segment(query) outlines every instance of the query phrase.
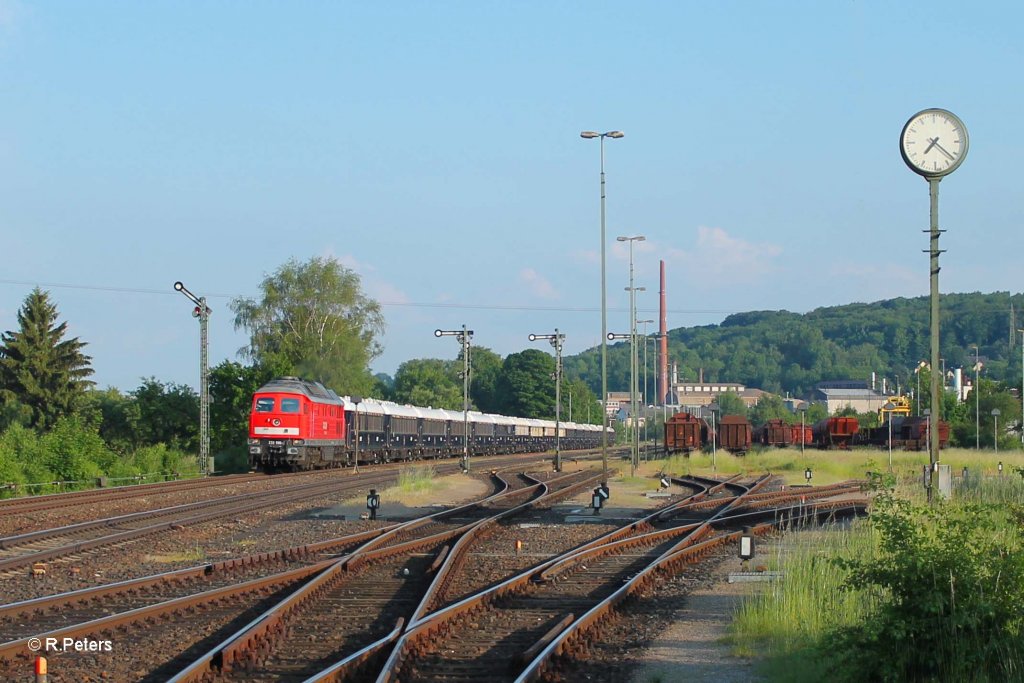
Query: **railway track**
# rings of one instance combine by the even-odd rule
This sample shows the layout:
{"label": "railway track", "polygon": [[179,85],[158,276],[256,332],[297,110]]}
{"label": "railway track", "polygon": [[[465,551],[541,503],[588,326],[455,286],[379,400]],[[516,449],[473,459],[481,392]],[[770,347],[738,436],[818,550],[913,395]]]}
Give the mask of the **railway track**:
{"label": "railway track", "polygon": [[[730,528],[754,525],[760,532],[800,515],[831,514],[831,508],[815,500],[855,490],[855,484],[780,492],[762,491],[768,480],[749,482],[680,478],[694,494],[620,528],[607,523],[556,528],[545,538],[540,523],[516,525],[509,520],[534,519],[542,508],[593,485],[600,474],[579,473],[572,475],[545,474],[546,484],[511,476],[504,490],[483,500],[418,520],[269,557],[236,560],[237,570],[208,565],[161,578],[162,587],[102,586],[91,597],[82,590],[62,608],[57,596],[0,608],[0,625],[12,614],[37,614],[36,622],[16,632],[24,639],[31,631],[60,625],[38,614],[66,612],[68,621],[85,622],[59,628],[54,634],[130,634],[144,623],[147,651],[129,672],[109,654],[93,657],[75,674],[106,674],[116,680],[196,680],[340,680],[344,675],[363,680],[461,680],[454,672],[468,679],[514,680],[525,672],[565,671],[599,629],[600,618],[589,616],[593,611],[612,611],[623,587],[637,585],[623,595],[644,591],[642,577],[696,560],[707,543],[726,544],[738,534]],[[0,647],[0,677],[24,660],[25,644],[14,641]],[[509,551],[526,536],[531,553]],[[590,536],[573,543],[569,528]]]}
{"label": "railway track", "polygon": [[270,508],[326,495],[360,489],[371,483],[381,485],[389,479],[360,478],[359,480],[327,481],[312,482],[269,491],[251,493],[136,513],[0,538],[0,572],[9,571],[110,545],[123,543],[156,533],[261,509]]}

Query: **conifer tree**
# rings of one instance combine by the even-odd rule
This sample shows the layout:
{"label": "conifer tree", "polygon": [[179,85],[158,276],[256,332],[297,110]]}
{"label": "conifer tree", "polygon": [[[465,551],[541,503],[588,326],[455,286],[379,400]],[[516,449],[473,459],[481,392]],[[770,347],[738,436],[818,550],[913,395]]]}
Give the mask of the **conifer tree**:
{"label": "conifer tree", "polygon": [[17,316],[20,330],[4,332],[0,340],[0,397],[5,406],[20,406],[28,415],[29,425],[42,430],[48,429],[62,416],[72,413],[88,388],[94,383],[86,378],[93,374],[91,358],[81,353],[86,344],[77,338],[64,339],[67,328],[67,322],[57,323],[58,312],[55,304],[50,301],[49,294],[36,287],[27,297]]}

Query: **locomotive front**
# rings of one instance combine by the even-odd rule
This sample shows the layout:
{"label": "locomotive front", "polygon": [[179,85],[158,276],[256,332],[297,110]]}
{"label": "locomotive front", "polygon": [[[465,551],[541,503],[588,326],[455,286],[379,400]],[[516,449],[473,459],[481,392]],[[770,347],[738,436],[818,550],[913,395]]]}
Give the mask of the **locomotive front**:
{"label": "locomotive front", "polygon": [[300,466],[304,459],[304,435],[302,431],[302,415],[309,410],[302,405],[308,399],[301,394],[260,389],[254,396],[250,417],[248,446],[250,468],[268,470],[279,468]]}

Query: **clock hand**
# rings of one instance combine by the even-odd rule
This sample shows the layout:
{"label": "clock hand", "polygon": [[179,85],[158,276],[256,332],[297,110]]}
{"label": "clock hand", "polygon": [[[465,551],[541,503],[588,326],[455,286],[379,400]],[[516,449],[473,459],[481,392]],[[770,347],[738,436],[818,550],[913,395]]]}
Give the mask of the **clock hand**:
{"label": "clock hand", "polygon": [[937,137],[934,144],[940,152],[941,152],[951,160],[955,160],[955,157],[946,150],[937,142],[938,138]]}
{"label": "clock hand", "polygon": [[923,154],[927,154],[932,148],[938,144],[939,137],[934,138],[936,139],[929,139],[929,144],[924,151]]}

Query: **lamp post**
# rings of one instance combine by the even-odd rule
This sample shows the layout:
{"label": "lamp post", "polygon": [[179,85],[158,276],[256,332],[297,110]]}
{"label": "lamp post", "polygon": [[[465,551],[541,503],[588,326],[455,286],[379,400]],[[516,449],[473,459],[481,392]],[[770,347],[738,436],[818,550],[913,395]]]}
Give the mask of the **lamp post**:
{"label": "lamp post", "polygon": [[1022,405],[1021,430],[1021,441],[1024,446],[1024,329],[1016,330],[1022,334],[1022,378],[1021,395]]}
{"label": "lamp post", "polygon": [[637,390],[638,360],[636,342],[636,291],[645,291],[644,287],[634,288],[633,248],[634,242],[645,241],[645,236],[641,235],[634,236],[618,236],[616,241],[629,243],[629,285],[626,289],[630,295],[630,319],[631,323],[630,342],[631,361],[630,372],[630,396],[632,427],[632,434],[631,449],[633,453],[633,458],[638,464],[639,458],[639,436],[637,418]]}
{"label": "lamp post", "polygon": [[923,414],[926,420],[926,445],[930,453],[930,441],[931,437],[930,424],[930,416],[931,412],[930,408],[926,408],[923,410]]}
{"label": "lamp post", "polygon": [[801,429],[800,433],[801,455],[803,456],[804,454],[806,438],[806,434],[805,419],[807,410],[806,408],[806,404],[802,404],[800,411],[801,415]]}
{"label": "lamp post", "polygon": [[556,429],[555,442],[555,457],[554,468],[556,472],[561,471],[560,446],[560,412],[562,365],[561,354],[565,337],[555,328],[554,334],[541,335],[529,334],[529,341],[548,340],[555,350],[556,357],[555,370],[551,378],[555,380],[556,391],[555,404]]}
{"label": "lamp post", "polygon": [[362,397],[358,395],[349,397],[354,406],[354,473],[358,475],[359,453],[359,405],[362,401]]}
{"label": "lamp post", "polygon": [[656,322],[653,320],[637,320],[636,324],[644,324],[643,341],[643,383],[642,400],[644,419],[644,435],[645,453],[647,453],[647,420],[648,398],[647,377],[648,379],[648,358],[647,351],[649,339],[647,333],[647,325]]}
{"label": "lamp post", "polygon": [[461,346],[463,359],[463,370],[461,374],[463,381],[463,402],[464,422],[462,467],[468,473],[470,469],[470,465],[468,443],[469,439],[468,426],[471,342],[474,332],[463,325],[461,330],[444,330],[438,329],[434,331],[435,337],[454,336]]}
{"label": "lamp post", "polygon": [[921,402],[920,375],[924,368],[927,367],[927,362],[922,359],[915,368],[914,372],[917,377],[917,392],[915,397],[916,399],[916,413],[919,417],[921,414]]}
{"label": "lamp post", "polygon": [[888,438],[889,472],[892,472],[892,411],[897,407],[893,402],[889,401],[882,407],[887,417],[888,429]]}
{"label": "lamp post", "polygon": [[980,449],[980,376],[979,353],[979,347],[976,345],[972,345],[974,350],[975,360],[974,368],[975,370],[975,384],[973,388],[976,399],[976,449]]}
{"label": "lamp post", "polygon": [[717,471],[716,459],[717,453],[717,439],[716,420],[717,404],[711,404],[709,407],[712,419],[712,434],[711,438],[712,442],[712,459],[713,471]]}
{"label": "lamp post", "polygon": [[607,477],[608,466],[607,457],[607,346],[606,342],[607,328],[606,261],[605,197],[604,142],[605,138],[619,139],[625,136],[621,131],[610,131],[603,133],[591,131],[584,131],[580,134],[583,139],[599,139],[600,145],[600,231],[601,253],[601,367],[602,389],[601,403],[604,413],[602,417],[602,437],[601,446],[603,474]]}
{"label": "lamp post", "polygon": [[1002,412],[997,408],[992,408],[991,414],[994,420],[994,448],[996,453],[998,453],[998,418]]}
{"label": "lamp post", "polygon": [[[613,341],[630,339],[633,337],[629,334],[607,333],[606,337],[606,341]],[[635,476],[637,464],[631,453],[631,476]],[[631,440],[631,452],[632,450],[632,438]]]}
{"label": "lamp post", "polygon": [[200,442],[199,465],[201,474],[208,474],[212,473],[213,468],[209,462],[209,405],[210,401],[208,383],[208,319],[212,310],[207,306],[205,297],[197,297],[185,287],[181,281],[174,282],[173,288],[187,297],[196,306],[193,310],[193,316],[199,320],[200,326]]}

